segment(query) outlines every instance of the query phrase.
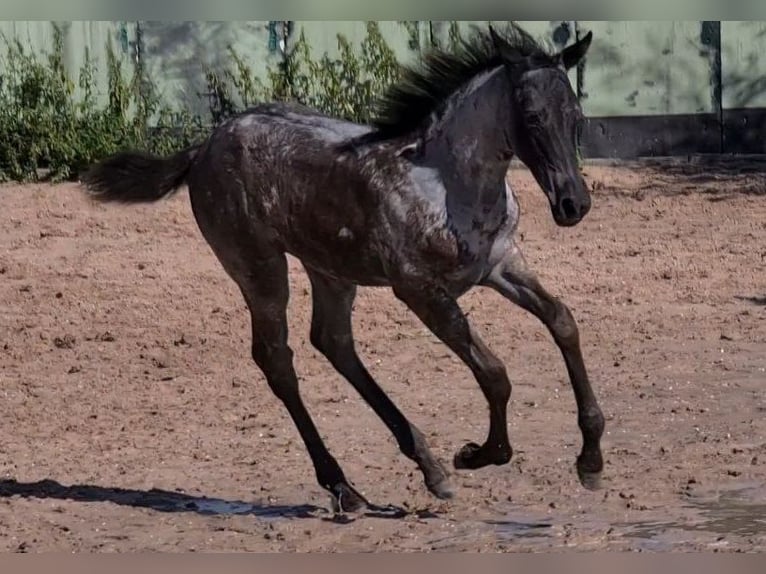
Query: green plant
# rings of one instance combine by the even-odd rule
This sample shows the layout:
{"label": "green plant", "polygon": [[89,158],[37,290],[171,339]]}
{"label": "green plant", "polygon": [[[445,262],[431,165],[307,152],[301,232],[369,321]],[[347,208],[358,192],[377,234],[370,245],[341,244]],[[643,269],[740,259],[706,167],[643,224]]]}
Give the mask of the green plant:
{"label": "green plant", "polygon": [[410,38],[408,43],[411,50],[420,51],[422,46],[420,31],[420,21],[398,21],[398,23],[404,27],[409,34]]}
{"label": "green plant", "polygon": [[[56,159],[61,155],[66,156],[71,143],[64,138],[60,146],[53,145],[55,134],[66,132],[72,118],[71,97],[75,87],[64,74],[60,50],[48,56],[47,63],[40,62],[26,51],[18,40],[10,41],[4,38],[7,56],[3,59],[5,72],[0,89],[0,132],[2,136],[0,147],[0,177],[4,179],[26,179],[36,174],[40,166],[40,160]],[[54,46],[59,49],[62,43],[60,30],[55,29]]]}
{"label": "green plant", "polygon": [[[74,79],[65,67],[62,30],[54,25],[54,47],[47,53],[37,54],[17,40],[3,39],[5,51],[0,50],[0,151],[0,180],[34,181],[44,179],[55,181],[75,178],[80,171],[95,161],[119,150],[130,148],[165,154],[178,150],[204,138],[212,127],[243,108],[264,101],[296,101],[330,115],[362,123],[368,122],[377,96],[399,77],[399,65],[376,22],[367,22],[366,38],[356,48],[342,35],[337,36],[339,53],[335,58],[325,54],[316,59],[303,33],[279,65],[269,68],[264,79],[256,77],[244,58],[231,47],[228,51],[230,65],[222,71],[207,70],[206,78],[210,95],[209,116],[201,117],[163,104],[140,59],[131,65],[129,74],[109,41],[105,56],[106,94],[98,90],[99,67],[87,51],[84,64]],[[408,23],[414,41],[419,40],[417,23]],[[456,24],[450,28],[450,42],[454,42],[459,32]]]}
{"label": "green plant", "polygon": [[4,73],[0,81],[0,180],[34,181],[44,179],[55,181],[72,178],[93,162],[120,149],[131,148],[166,153],[187,145],[203,136],[208,131],[200,118],[162,106],[141,64],[134,66],[133,73],[127,77],[110,41],[105,47],[107,95],[100,99],[97,88],[98,68],[87,49],[84,62],[75,81],[65,68],[63,57],[63,35],[61,29],[54,25],[53,46],[49,53],[38,56],[19,41],[3,38],[5,53],[0,55]]}
{"label": "green plant", "polygon": [[393,51],[385,41],[376,22],[367,22],[367,33],[358,50],[341,33],[337,36],[339,55],[333,58],[326,54],[317,59],[313,57],[311,48],[303,32],[279,66],[268,69],[266,85],[253,75],[250,69],[231,47],[229,53],[234,65],[218,73],[207,71],[208,91],[214,96],[210,111],[216,123],[241,109],[239,102],[246,106],[257,101],[296,101],[329,115],[363,123],[369,121],[375,99],[387,86],[398,78],[399,66]]}

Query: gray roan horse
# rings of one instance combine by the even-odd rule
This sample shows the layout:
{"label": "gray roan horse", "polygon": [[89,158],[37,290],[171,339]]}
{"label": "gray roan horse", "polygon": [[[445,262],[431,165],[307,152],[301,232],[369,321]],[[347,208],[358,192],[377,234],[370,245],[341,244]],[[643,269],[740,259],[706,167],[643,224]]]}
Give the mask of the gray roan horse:
{"label": "gray roan horse", "polygon": [[403,454],[419,466],[428,489],[440,499],[453,496],[446,469],[432,454],[424,437],[375,382],[355,351],[351,314],[357,286],[389,286],[404,304],[471,369],[489,405],[489,431],[485,443],[464,445],[453,458],[456,469],[471,469],[508,463],[512,455],[507,429],[507,407],[512,390],[504,365],[482,341],[461,310],[456,300],[475,285],[491,287],[544,322],[562,353],[574,389],[583,444],[576,466],[583,486],[596,488],[603,465],[600,444],[605,422],[589,382],[580,347],[577,325],[567,306],[546,291],[527,267],[514,237],[519,217],[518,202],[506,183],[506,173],[514,153],[529,168],[549,200],[554,220],[559,226],[575,226],[590,209],[590,198],[576,158],[576,138],[583,116],[565,71],[579,63],[590,45],[590,34],[556,54],[545,51],[534,39],[514,25],[506,31],[478,31],[455,52],[433,51],[417,66],[403,69],[403,78],[380,99],[376,118],[369,127],[331,118],[298,104],[261,104],[225,121],[201,144],[164,158],[130,152],[118,153],[93,167],[82,179],[95,199],[126,203],[156,201],[187,183],[193,212],[201,232],[247,302],[252,319],[252,357],[294,421],[313,462],[319,484],[332,494],[335,505],[345,511],[377,509],[352,487],[335,459],[327,450],[301,398],[288,337],[286,310],[288,302],[288,253],[300,259],[311,281],[313,302],[310,341],[353,386],[393,433]]}

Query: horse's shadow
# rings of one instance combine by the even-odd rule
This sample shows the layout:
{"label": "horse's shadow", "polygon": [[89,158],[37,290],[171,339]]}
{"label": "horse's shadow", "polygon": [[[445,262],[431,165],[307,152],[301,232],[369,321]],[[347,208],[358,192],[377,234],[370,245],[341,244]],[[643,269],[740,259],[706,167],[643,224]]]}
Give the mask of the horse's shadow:
{"label": "horse's shadow", "polygon": [[110,502],[123,506],[151,509],[160,512],[180,513],[189,512],[204,515],[248,515],[268,519],[288,519],[324,517],[329,514],[327,509],[308,504],[300,505],[277,505],[212,498],[156,489],[144,490],[129,489],[91,485],[76,485],[66,486],[49,479],[28,483],[19,482],[12,479],[0,480],[0,498],[19,496],[26,498],[69,500],[83,502]]}
{"label": "horse's shadow", "polygon": [[748,302],[754,305],[762,306],[766,306],[766,296],[736,296],[736,299],[743,301]]}
{"label": "horse's shadow", "polygon": [[[56,481],[48,479],[30,483],[24,483],[11,479],[0,480],[0,498],[9,498],[15,496],[27,498],[69,500],[83,502],[110,502],[118,505],[139,508],[145,508],[161,512],[178,513],[187,512],[210,516],[248,515],[263,519],[294,519],[311,518],[340,523],[353,522],[355,516],[390,519],[400,519],[411,512],[395,506],[379,507],[372,507],[358,515],[349,516],[342,512],[332,512],[328,509],[309,504],[297,505],[279,505],[195,496],[179,492],[158,489],[142,490],[90,485],[77,485],[65,486]],[[415,511],[420,518],[434,517],[437,515],[426,510]]]}

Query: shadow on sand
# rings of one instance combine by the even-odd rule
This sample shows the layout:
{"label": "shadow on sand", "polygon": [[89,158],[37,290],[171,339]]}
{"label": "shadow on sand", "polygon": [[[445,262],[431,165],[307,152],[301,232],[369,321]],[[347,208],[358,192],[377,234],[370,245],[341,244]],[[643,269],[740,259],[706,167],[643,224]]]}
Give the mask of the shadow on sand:
{"label": "shadow on sand", "polygon": [[[248,515],[263,519],[280,519],[317,518],[339,523],[348,523],[360,516],[371,518],[398,519],[412,513],[404,509],[394,506],[379,507],[375,506],[355,514],[336,513],[314,505],[278,505],[213,498],[157,489],[143,490],[87,485],[77,485],[65,486],[51,479],[47,479],[31,483],[22,483],[12,479],[0,480],[0,498],[9,498],[15,496],[26,498],[67,500],[83,502],[109,502],[119,505],[173,513],[187,512],[211,516]],[[437,516],[429,511],[419,511],[414,513],[422,518]]]}
{"label": "shadow on sand", "polygon": [[24,483],[9,479],[0,481],[0,497],[5,498],[16,496],[27,498],[68,500],[83,502],[109,502],[123,506],[151,509],[160,512],[190,512],[202,515],[250,515],[267,519],[288,518],[314,518],[329,514],[327,509],[311,505],[277,505],[211,498],[155,489],[145,490],[128,489],[90,485],[77,485],[65,486],[53,480],[47,479],[30,483]]}
{"label": "shadow on sand", "polygon": [[766,306],[766,296],[736,296],[736,299],[750,303],[754,305],[762,306]]}

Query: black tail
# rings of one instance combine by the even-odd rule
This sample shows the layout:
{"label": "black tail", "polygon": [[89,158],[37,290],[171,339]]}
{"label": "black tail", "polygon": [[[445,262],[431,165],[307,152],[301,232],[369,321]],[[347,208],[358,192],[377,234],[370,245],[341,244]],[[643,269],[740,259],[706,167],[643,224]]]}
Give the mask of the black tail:
{"label": "black tail", "polygon": [[165,158],[138,152],[121,152],[109,157],[93,166],[81,178],[91,196],[98,200],[125,203],[135,203],[156,201],[171,194],[182,186],[199,148],[195,146]]}

